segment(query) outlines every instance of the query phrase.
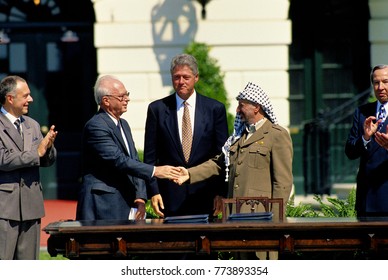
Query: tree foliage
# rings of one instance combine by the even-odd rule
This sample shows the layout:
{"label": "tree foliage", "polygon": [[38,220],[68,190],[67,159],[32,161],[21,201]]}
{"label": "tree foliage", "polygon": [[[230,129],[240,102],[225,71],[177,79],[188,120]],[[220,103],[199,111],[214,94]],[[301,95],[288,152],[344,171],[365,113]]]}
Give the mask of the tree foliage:
{"label": "tree foliage", "polygon": [[196,58],[198,64],[199,74],[199,80],[195,87],[197,92],[203,95],[217,100],[224,104],[227,112],[227,115],[229,131],[232,132],[233,130],[234,115],[229,113],[230,103],[228,99],[228,95],[224,85],[224,73],[222,72],[217,60],[209,56],[210,48],[211,47],[204,43],[195,42],[191,42],[184,50],[184,52],[193,56]]}

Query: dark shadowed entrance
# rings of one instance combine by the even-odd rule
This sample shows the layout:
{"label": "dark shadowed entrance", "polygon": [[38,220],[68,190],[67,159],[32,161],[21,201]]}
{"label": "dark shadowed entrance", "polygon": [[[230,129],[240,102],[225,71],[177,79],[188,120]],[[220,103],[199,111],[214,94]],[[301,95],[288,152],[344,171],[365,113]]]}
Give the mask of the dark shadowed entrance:
{"label": "dark shadowed entrance", "polygon": [[34,100],[30,109],[29,115],[38,120],[42,126],[43,134],[50,124],[55,124],[59,133],[55,144],[58,151],[58,158],[55,167],[41,170],[45,199],[75,199],[78,186],[80,182],[80,148],[81,132],[84,124],[97,109],[93,97],[93,85],[96,78],[96,51],[94,47],[93,30],[95,19],[93,5],[90,0],[81,0],[13,1],[9,0],[0,2],[0,27],[2,42],[0,46],[0,78],[10,74],[16,74],[26,78],[30,86],[32,96]]}

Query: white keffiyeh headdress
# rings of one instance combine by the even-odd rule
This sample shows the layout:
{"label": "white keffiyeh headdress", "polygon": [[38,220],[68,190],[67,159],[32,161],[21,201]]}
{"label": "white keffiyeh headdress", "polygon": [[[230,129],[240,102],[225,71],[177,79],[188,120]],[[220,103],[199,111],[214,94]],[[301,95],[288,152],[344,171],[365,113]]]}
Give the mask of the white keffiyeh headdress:
{"label": "white keffiyeh headdress", "polygon": [[[246,100],[260,105],[264,111],[267,117],[272,123],[277,124],[278,122],[276,117],[273,111],[273,108],[267,95],[264,90],[260,87],[250,82],[246,86],[244,90],[235,98],[238,100]],[[222,148],[222,152],[224,153],[225,157],[226,173],[226,177],[225,181],[228,181],[229,177],[229,170],[230,162],[229,153],[231,145],[237,141],[241,136],[246,125],[241,119],[240,113],[236,113],[234,124],[234,129],[233,133],[227,140]]]}

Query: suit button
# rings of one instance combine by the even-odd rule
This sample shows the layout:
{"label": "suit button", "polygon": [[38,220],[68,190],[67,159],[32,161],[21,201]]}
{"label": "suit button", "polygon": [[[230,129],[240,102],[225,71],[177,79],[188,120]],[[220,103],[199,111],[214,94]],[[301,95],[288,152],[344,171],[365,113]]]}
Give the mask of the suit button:
{"label": "suit button", "polygon": [[241,159],[239,162],[238,160],[238,165],[241,165],[242,163]]}
{"label": "suit button", "polygon": [[241,149],[240,152],[243,153],[244,151],[244,149]]}
{"label": "suit button", "polygon": [[239,185],[237,183],[234,187],[234,189],[238,189],[239,187]]}
{"label": "suit button", "polygon": [[238,177],[240,175],[237,171],[235,174],[235,177]]}

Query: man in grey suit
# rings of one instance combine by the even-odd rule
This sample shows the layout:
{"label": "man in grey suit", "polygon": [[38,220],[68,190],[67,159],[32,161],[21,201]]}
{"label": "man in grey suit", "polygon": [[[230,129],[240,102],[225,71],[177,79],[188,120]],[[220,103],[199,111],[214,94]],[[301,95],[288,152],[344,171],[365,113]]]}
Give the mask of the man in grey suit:
{"label": "man in grey suit", "polygon": [[129,101],[129,93],[122,82],[112,75],[104,75],[97,80],[94,89],[96,102],[100,107],[99,111],[84,126],[82,145],[83,154],[83,183],[79,193],[76,220],[129,220],[131,208],[136,209],[134,219],[142,219],[146,216],[145,203],[148,199],[144,180],[149,180],[154,177],[166,179],[172,179],[179,174],[179,168],[171,166],[155,166],[143,163],[139,159],[132,136],[130,127],[127,121],[121,118],[122,114],[126,112]]}
{"label": "man in grey suit", "polygon": [[56,150],[53,144],[57,134],[53,125],[44,138],[41,132],[39,123],[27,116],[29,104],[33,101],[27,82],[19,76],[7,76],[0,83],[0,101],[2,105],[0,116],[0,242],[0,259],[4,260],[21,259],[28,260],[39,259],[41,223],[41,218],[45,215],[42,188],[40,180],[39,168],[50,166],[56,161]]}

